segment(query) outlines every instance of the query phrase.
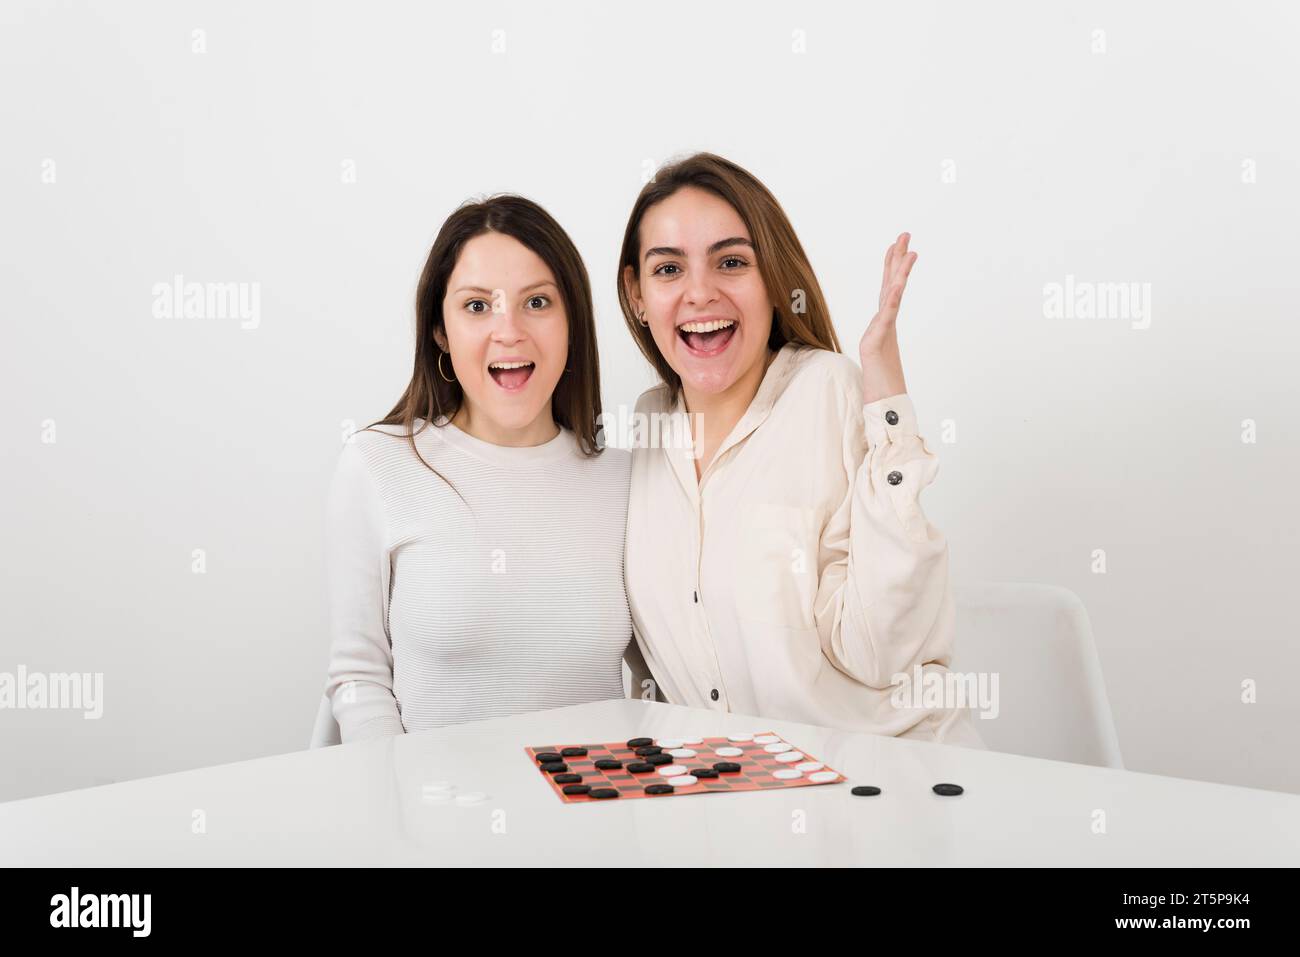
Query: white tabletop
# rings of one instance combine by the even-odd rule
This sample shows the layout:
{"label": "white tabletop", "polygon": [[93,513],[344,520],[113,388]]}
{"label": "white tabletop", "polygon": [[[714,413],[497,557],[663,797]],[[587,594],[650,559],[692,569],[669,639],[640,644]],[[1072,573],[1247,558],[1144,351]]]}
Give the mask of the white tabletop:
{"label": "white tabletop", "polygon": [[[0,864],[70,866],[309,865],[1030,865],[1147,866],[1300,865],[1300,796],[823,729],[794,723],[630,700],[609,701],[208,768],[0,804]],[[708,736],[771,730],[847,776],[847,783],[763,791],[563,804],[522,749],[543,743],[622,741],[632,737]],[[444,780],[489,796],[478,806],[424,803],[424,784]],[[940,781],[961,784],[965,794],[942,798],[930,789]],[[859,783],[882,787],[879,797],[855,797],[849,789]],[[195,833],[196,812],[202,812],[205,830]]]}

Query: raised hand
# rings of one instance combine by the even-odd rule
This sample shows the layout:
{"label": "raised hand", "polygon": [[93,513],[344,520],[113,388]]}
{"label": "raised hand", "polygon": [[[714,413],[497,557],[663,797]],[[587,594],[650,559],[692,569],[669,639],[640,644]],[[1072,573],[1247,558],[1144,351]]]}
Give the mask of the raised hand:
{"label": "raised hand", "polygon": [[910,233],[904,232],[886,252],[878,310],[868,326],[859,344],[859,353],[863,376],[864,404],[907,391],[897,342],[896,321],[909,274],[918,256],[916,252],[908,252]]}

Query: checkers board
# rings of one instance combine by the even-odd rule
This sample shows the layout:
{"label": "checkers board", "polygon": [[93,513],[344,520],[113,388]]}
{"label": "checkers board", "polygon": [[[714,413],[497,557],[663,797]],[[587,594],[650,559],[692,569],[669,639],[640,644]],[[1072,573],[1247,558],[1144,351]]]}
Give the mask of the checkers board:
{"label": "checkers board", "polygon": [[562,742],[525,748],[527,755],[564,803],[599,803],[604,800],[725,792],[769,790],[842,782],[845,777],[772,732],[702,738],[635,738],[628,741],[592,744]]}

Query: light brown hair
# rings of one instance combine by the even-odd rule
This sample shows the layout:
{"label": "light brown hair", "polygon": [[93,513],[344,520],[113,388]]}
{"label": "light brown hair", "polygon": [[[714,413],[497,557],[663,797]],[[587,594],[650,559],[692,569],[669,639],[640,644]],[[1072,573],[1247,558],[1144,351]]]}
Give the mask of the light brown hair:
{"label": "light brown hair", "polygon": [[[702,152],[662,167],[644,187],[635,202],[627,224],[619,260],[618,297],[628,329],[643,354],[668,386],[670,402],[676,400],[682,381],[661,354],[648,327],[638,321],[623,276],[629,265],[640,279],[641,222],[649,209],[689,185],[713,193],[731,205],[746,225],[754,247],[758,268],[774,308],[768,346],[775,351],[789,341],[835,352],[841,351],[825,300],[809,260],[785,212],[770,191],[751,173],[734,163],[712,153]],[[791,300],[801,293],[802,311],[796,312]]]}

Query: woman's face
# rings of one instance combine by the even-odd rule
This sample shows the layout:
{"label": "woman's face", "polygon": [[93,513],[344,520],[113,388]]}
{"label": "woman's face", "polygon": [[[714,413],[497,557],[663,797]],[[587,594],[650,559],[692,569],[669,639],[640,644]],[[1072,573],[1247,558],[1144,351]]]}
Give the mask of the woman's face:
{"label": "woman's face", "polygon": [[640,226],[640,280],[628,268],[624,271],[632,302],[644,315],[659,352],[682,380],[686,394],[719,394],[765,362],[774,307],[760,275],[751,238],[742,218],[729,203],[710,192],[686,186],[646,211]]}
{"label": "woman's face", "polygon": [[464,246],[449,279],[442,307],[446,339],[435,334],[450,357],[441,359],[444,370],[450,365],[465,394],[465,402],[456,422],[477,437],[500,445],[534,445],[554,437],[555,426],[551,411],[552,394],[567,363],[568,329],[566,312],[553,273],[538,255],[511,236],[489,231],[470,240]]}

